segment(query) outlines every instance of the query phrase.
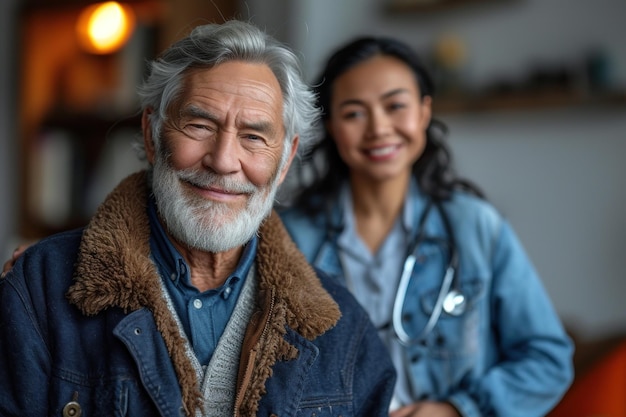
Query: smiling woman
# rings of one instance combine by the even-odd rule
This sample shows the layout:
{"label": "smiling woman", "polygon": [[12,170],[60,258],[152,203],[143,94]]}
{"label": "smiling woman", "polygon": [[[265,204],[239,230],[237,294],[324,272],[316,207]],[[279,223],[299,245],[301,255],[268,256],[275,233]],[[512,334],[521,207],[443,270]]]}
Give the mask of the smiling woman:
{"label": "smiling woman", "polygon": [[366,309],[391,353],[398,375],[391,417],[454,417],[471,415],[544,416],[564,392],[572,378],[572,347],[535,270],[510,225],[483,196],[477,187],[455,174],[445,139],[446,127],[431,116],[435,87],[417,55],[405,44],[393,39],[364,37],[345,45],[331,56],[316,83],[325,136],[313,150],[310,162],[312,181],[301,189],[293,207],[283,212],[283,221],[309,261],[347,286]]}

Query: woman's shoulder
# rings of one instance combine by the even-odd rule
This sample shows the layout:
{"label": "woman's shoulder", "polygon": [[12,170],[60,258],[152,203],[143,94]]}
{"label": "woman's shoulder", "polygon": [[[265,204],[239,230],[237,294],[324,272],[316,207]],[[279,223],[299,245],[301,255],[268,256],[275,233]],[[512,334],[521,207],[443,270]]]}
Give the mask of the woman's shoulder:
{"label": "woman's shoulder", "polygon": [[325,211],[315,212],[311,212],[301,207],[296,206],[277,210],[286,229],[293,240],[310,262],[321,246],[327,238],[328,224]]}
{"label": "woman's shoulder", "polygon": [[497,214],[497,210],[493,204],[486,199],[464,190],[454,190],[449,200],[448,205],[453,206],[457,206],[469,210],[480,212],[488,212],[492,214]]}
{"label": "woman's shoulder", "polygon": [[492,203],[485,199],[468,192],[460,190],[457,190],[452,193],[451,198],[444,203],[444,207],[449,216],[458,223],[473,227],[477,225],[484,228],[488,228],[492,230],[499,230],[504,219],[502,215]]}
{"label": "woman's shoulder", "polygon": [[300,207],[292,206],[293,207],[282,208],[277,210],[278,214],[288,230],[297,227],[314,227],[314,224],[323,220],[319,214],[315,213],[311,213]]}

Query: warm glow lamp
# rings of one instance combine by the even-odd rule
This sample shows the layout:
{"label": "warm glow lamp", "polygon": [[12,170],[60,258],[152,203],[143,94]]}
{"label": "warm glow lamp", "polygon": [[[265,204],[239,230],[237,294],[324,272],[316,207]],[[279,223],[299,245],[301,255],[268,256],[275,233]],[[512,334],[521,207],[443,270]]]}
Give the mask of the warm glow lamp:
{"label": "warm glow lamp", "polygon": [[79,42],[82,48],[91,53],[98,54],[107,54],[115,52],[123,46],[130,37],[134,29],[135,19],[132,8],[114,1],[108,1],[91,5],[87,7],[81,12],[76,26]]}

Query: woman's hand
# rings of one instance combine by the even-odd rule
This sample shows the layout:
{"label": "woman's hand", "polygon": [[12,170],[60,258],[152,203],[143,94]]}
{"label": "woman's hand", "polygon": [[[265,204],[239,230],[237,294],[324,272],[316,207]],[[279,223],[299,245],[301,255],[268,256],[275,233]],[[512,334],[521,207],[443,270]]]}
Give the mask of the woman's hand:
{"label": "woman's hand", "polygon": [[424,401],[402,407],[390,413],[390,417],[462,417],[458,412],[451,404],[444,402]]}
{"label": "woman's hand", "polygon": [[3,266],[2,273],[0,274],[0,278],[4,278],[5,276],[11,269],[15,263],[15,262],[30,245],[31,244],[22,244],[16,248],[13,252],[11,258],[4,263]]}

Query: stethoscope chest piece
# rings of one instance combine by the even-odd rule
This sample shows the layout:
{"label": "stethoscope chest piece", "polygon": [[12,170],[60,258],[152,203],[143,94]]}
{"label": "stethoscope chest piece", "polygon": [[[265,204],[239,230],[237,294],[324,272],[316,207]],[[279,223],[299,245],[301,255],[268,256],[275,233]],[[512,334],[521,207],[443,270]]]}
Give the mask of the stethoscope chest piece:
{"label": "stethoscope chest piece", "polygon": [[448,314],[454,316],[460,316],[465,312],[467,303],[466,302],[466,297],[459,291],[455,289],[451,289],[447,294],[444,299],[443,304],[443,310]]}

